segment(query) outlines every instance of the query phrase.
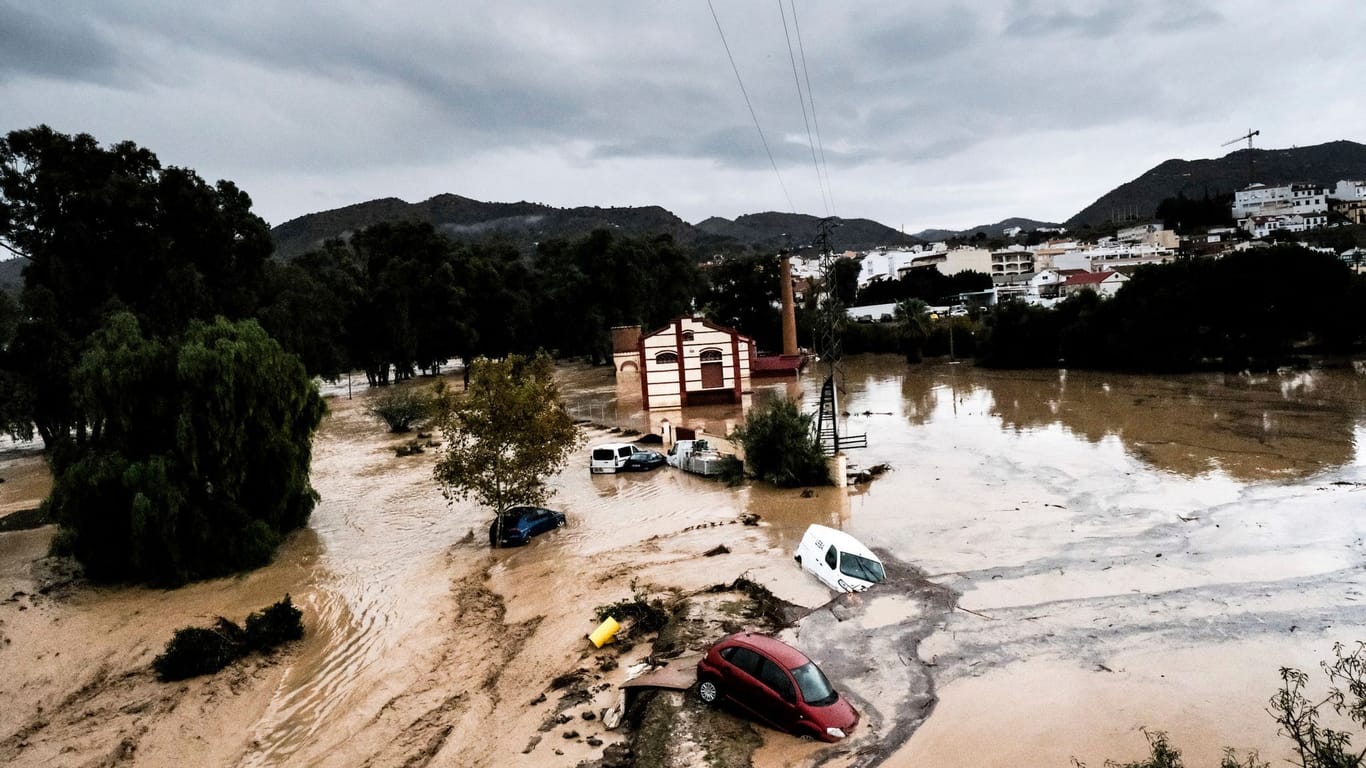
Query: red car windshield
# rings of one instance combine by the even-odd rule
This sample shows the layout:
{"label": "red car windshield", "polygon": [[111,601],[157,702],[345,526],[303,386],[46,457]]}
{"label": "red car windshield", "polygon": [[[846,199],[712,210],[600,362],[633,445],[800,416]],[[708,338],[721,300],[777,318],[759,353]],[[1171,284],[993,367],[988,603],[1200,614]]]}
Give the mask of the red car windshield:
{"label": "red car windshield", "polygon": [[838,699],[838,695],[821,671],[812,661],[791,671],[801,693],[802,698],[809,706],[826,706],[833,703]]}

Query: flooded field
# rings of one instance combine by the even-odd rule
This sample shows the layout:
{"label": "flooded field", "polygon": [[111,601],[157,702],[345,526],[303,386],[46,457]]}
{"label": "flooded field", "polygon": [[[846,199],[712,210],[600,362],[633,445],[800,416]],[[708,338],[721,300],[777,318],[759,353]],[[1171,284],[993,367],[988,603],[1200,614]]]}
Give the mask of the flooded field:
{"label": "flooded field", "polygon": [[[50,529],[0,535],[0,698],[17,704],[0,711],[0,763],[78,765],[125,753],[136,765],[179,765],[187,754],[214,765],[577,765],[621,737],[582,715],[600,710],[644,645],[608,659],[585,642],[596,608],[644,589],[697,590],[746,575],[785,599],[815,608],[832,595],[790,561],[792,549],[810,522],[839,526],[897,561],[919,569],[958,605],[918,602],[908,593],[868,594],[853,614],[821,613],[791,633],[869,715],[843,753],[766,730],[754,764],[855,763],[850,751],[870,746],[856,764],[963,766],[1065,765],[1137,758],[1144,744],[1141,727],[1167,729],[1192,765],[1215,764],[1221,747],[1255,748],[1274,761],[1282,748],[1264,707],[1283,664],[1315,669],[1335,643],[1365,639],[1362,502],[1366,500],[1366,378],[1346,369],[1254,377],[1138,377],[1056,372],[988,372],[961,365],[909,367],[896,357],[864,357],[845,363],[845,431],[869,436],[850,461],[892,469],[867,486],[802,494],[753,486],[734,488],[666,468],[645,474],[589,476],[588,445],[618,437],[595,427],[552,486],[570,524],[522,549],[492,552],[486,546],[487,511],[444,499],[430,475],[434,453],[396,457],[399,442],[359,409],[366,393],[335,388],[315,449],[313,481],[322,498],[307,529],[292,537],[275,564],[252,574],[167,592],[85,587],[43,592],[41,559]],[[287,592],[304,608],[308,634],[295,650],[224,676],[163,687],[146,668],[175,628],[224,615],[237,620]],[[637,391],[613,381],[610,369],[564,368],[560,372],[571,410],[594,421],[658,433],[663,420],[723,435],[743,417],[737,407],[643,413]],[[22,482],[0,484],[0,509],[24,504],[41,484],[32,453],[5,464]],[[760,383],[749,402],[785,395],[814,406],[820,372],[810,371],[798,382]],[[548,684],[577,668],[598,680],[591,700],[564,703]],[[705,560],[700,555],[721,542],[732,554]],[[761,516],[756,528],[735,522],[745,512]]]}

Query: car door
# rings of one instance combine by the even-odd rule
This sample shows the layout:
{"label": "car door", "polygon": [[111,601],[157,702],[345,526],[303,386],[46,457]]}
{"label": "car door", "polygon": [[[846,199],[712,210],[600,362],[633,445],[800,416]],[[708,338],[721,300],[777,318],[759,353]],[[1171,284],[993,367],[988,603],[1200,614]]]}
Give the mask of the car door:
{"label": "car door", "polygon": [[[730,698],[751,717],[779,730],[788,730],[793,720],[792,714],[795,704],[795,689],[784,671],[775,663],[754,650],[740,646],[732,648],[728,660],[735,668],[729,694]],[[783,678],[787,681],[787,689],[792,698],[791,702],[784,701],[783,695],[775,691],[775,686],[781,686]]]}
{"label": "car door", "polygon": [[533,510],[530,514],[530,534],[534,535],[545,532],[555,527],[553,517],[548,510],[538,508]]}
{"label": "car door", "polygon": [[762,661],[759,671],[759,679],[762,684],[762,689],[759,693],[761,700],[756,708],[760,710],[761,717],[774,727],[786,731],[792,731],[801,717],[797,704],[797,696],[795,684],[788,672],[775,662],[765,657]]}

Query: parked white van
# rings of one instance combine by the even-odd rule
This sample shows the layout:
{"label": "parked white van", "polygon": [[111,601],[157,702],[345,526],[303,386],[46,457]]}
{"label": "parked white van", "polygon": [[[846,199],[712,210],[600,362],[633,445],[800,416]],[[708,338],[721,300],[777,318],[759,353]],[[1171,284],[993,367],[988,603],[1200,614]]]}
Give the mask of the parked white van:
{"label": "parked white van", "polygon": [[862,591],[886,578],[881,560],[870,550],[849,534],[825,526],[812,524],[806,531],[796,551],[795,559],[802,568],[812,573],[830,588],[843,592],[853,592]]}
{"label": "parked white van", "polygon": [[590,473],[595,474],[615,473],[622,469],[635,451],[635,447],[628,443],[611,443],[595,446],[592,450],[590,460]]}

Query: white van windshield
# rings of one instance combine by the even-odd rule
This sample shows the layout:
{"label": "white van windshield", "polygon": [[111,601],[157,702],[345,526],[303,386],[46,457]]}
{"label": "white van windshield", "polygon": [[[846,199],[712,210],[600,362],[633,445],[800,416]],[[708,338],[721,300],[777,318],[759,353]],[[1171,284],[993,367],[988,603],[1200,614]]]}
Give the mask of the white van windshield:
{"label": "white van windshield", "polygon": [[615,453],[610,449],[606,449],[600,448],[598,449],[594,449],[592,455],[592,460],[597,461],[615,461]]}
{"label": "white van windshield", "polygon": [[842,552],[840,559],[840,571],[845,575],[873,583],[877,583],[883,581],[885,577],[884,569],[880,562],[848,552]]}

